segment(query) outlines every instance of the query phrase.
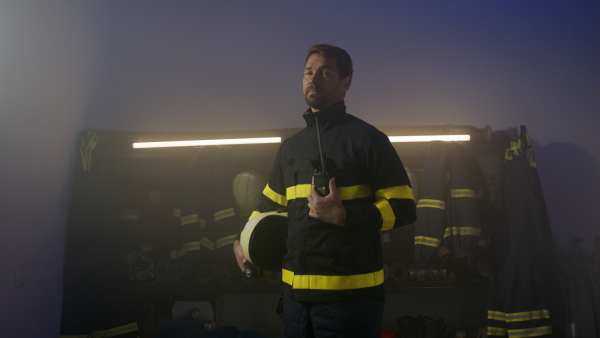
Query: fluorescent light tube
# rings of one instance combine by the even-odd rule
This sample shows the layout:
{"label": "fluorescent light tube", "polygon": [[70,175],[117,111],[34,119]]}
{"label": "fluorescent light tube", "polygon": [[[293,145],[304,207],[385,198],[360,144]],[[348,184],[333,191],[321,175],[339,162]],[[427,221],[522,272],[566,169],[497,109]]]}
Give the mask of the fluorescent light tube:
{"label": "fluorescent light tube", "polygon": [[463,135],[429,135],[407,136],[389,136],[390,141],[394,143],[405,142],[423,142],[438,141],[436,140],[443,141],[470,141],[470,135],[465,134]]}
{"label": "fluorescent light tube", "polygon": [[153,148],[176,147],[208,146],[215,145],[227,145],[250,144],[279,143],[281,143],[281,137],[265,137],[263,138],[251,138],[229,139],[196,140],[180,141],[172,141],[150,142],[139,142],[133,143],[133,148]]}

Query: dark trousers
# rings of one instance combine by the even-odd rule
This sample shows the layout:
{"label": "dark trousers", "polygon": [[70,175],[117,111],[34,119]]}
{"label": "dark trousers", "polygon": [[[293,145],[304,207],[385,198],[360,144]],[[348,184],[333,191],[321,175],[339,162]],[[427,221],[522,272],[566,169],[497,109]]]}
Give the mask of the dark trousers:
{"label": "dark trousers", "polygon": [[283,302],[283,315],[284,333],[286,338],[313,337],[321,338],[326,337],[359,337],[363,338],[374,337],[380,337],[382,325],[384,306],[384,302],[374,300],[350,302],[331,303],[297,302],[285,296]]}

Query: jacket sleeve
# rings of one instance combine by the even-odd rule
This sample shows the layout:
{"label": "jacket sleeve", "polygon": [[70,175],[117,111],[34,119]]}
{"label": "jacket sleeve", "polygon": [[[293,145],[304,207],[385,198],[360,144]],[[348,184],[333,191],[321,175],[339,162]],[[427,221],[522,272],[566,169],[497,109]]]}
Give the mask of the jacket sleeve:
{"label": "jacket sleeve", "polygon": [[266,186],[265,187],[259,202],[254,212],[250,215],[249,220],[261,213],[287,208],[286,188],[284,183],[283,160],[283,153],[282,148],[280,148],[277,155]]}
{"label": "jacket sleeve", "polygon": [[347,217],[347,224],[350,226],[365,227],[363,226],[374,227],[379,230],[386,230],[414,223],[416,219],[416,208],[411,185],[408,176],[400,158],[385,134],[379,132],[366,143],[363,151],[365,176],[374,196],[375,202],[350,205],[346,205]]}

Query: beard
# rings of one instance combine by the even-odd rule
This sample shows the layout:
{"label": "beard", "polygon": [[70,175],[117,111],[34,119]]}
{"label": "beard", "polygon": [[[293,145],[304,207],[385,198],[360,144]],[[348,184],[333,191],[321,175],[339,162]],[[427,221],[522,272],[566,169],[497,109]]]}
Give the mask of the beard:
{"label": "beard", "polygon": [[329,105],[329,101],[326,93],[317,88],[316,89],[316,93],[309,94],[308,92],[316,88],[313,86],[311,86],[306,88],[304,95],[305,101],[308,106],[319,110],[324,108]]}

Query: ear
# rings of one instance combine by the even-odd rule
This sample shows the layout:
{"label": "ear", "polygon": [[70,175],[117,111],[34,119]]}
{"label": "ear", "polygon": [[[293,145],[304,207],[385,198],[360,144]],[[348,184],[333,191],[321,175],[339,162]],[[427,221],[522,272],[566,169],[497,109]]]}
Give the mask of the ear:
{"label": "ear", "polygon": [[345,95],[345,93],[350,87],[352,79],[352,76],[347,76],[341,80],[341,85],[343,89],[344,93]]}

